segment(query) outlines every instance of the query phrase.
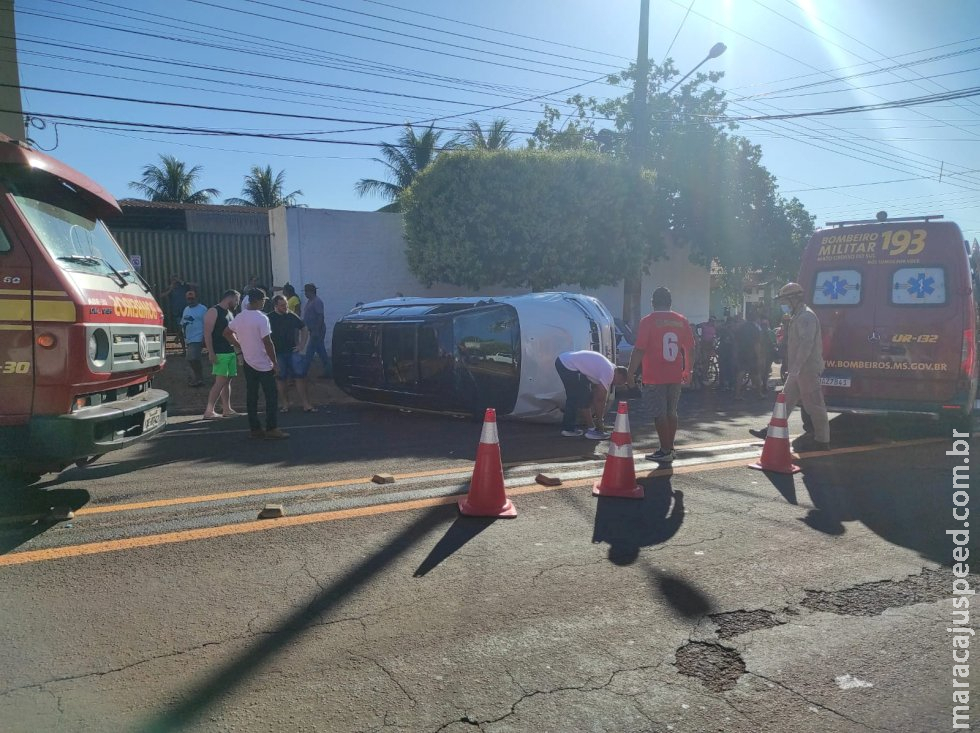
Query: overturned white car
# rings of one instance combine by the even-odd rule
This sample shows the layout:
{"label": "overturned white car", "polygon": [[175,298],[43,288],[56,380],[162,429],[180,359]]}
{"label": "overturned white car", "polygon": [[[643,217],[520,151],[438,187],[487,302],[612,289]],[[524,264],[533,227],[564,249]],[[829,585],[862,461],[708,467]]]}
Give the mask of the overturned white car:
{"label": "overturned white car", "polygon": [[540,421],[560,421],[565,394],[553,362],[564,351],[591,349],[616,362],[615,320],[603,304],[593,297],[570,293],[538,293],[519,296],[447,298],[397,298],[360,305],[335,324],[332,347],[334,376],[338,386],[354,398],[376,403],[481,417],[488,406],[496,409],[498,415]]}

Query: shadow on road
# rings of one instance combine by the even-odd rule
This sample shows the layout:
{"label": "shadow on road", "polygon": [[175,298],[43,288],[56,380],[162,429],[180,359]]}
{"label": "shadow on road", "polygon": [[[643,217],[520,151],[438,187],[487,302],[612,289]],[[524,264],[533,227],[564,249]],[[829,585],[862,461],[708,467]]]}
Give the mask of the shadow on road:
{"label": "shadow on road", "polygon": [[611,562],[618,565],[629,565],[636,561],[642,548],[661,544],[675,535],[684,519],[683,492],[671,489],[670,476],[657,476],[639,479],[638,483],[644,488],[645,498],[641,501],[598,496],[592,543],[609,543],[608,557]]}
{"label": "shadow on road", "polygon": [[830,535],[844,535],[849,522],[859,522],[888,542],[917,551],[924,558],[947,565],[952,564],[952,544],[945,531],[959,525],[953,519],[953,461],[944,455],[949,445],[938,443],[917,447],[913,459],[901,460],[888,464],[883,461],[870,461],[860,456],[802,457],[798,462],[803,470],[803,482],[814,507],[801,521],[812,529]]}
{"label": "shadow on road", "polygon": [[87,504],[91,498],[88,491],[81,489],[47,489],[36,487],[30,487],[8,492],[0,490],[0,554],[6,554],[58,524],[58,522],[46,519],[50,509],[54,507],[66,507],[72,511],[76,511]]}
{"label": "shadow on road", "polygon": [[239,686],[304,633],[321,615],[330,611],[411,549],[431,531],[446,521],[450,513],[456,511],[455,507],[439,506],[423,513],[382,548],[372,554],[340,578],[313,597],[307,605],[283,620],[278,627],[216,670],[207,678],[197,681],[181,696],[182,701],[139,727],[140,733],[170,733],[183,730],[220,699]]}
{"label": "shadow on road", "polygon": [[491,518],[459,516],[413,574],[414,577],[422,577],[435,568],[444,560],[460,549],[468,542],[494,523],[497,519]]}
{"label": "shadow on road", "polygon": [[715,602],[695,585],[677,574],[661,571],[651,567],[646,570],[656,597],[664,600],[683,617],[689,619],[699,618],[711,612],[716,606]]}

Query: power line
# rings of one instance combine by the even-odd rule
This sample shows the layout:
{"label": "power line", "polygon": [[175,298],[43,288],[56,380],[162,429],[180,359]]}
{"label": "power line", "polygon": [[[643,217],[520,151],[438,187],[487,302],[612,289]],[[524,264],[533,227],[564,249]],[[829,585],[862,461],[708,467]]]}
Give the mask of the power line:
{"label": "power line", "polygon": [[[585,80],[563,74],[467,56],[369,36],[274,16],[222,5],[204,0],[185,0],[191,3],[255,17],[345,36],[428,53],[528,72],[568,79],[581,82]],[[503,54],[494,54],[503,57],[582,73],[595,74],[596,70],[590,70],[531,60]],[[293,12],[361,27],[371,27],[360,24],[293,9],[286,9]],[[459,48],[465,48],[457,45],[429,39],[421,39],[427,42]],[[273,7],[283,11],[281,7],[256,0],[245,0],[251,3]],[[478,49],[466,49],[480,53],[494,53]],[[399,35],[405,35],[390,31],[382,31]]]}
{"label": "power line", "polygon": [[[696,11],[691,11],[695,14],[713,24],[723,28],[753,43],[791,60],[799,64],[810,68],[820,73],[826,73],[817,68],[812,65],[772,47],[752,37],[738,31],[723,23]],[[683,7],[679,0],[668,0],[676,6]],[[876,144],[881,145],[878,141],[874,141],[869,138],[869,142]]]}
{"label": "power line", "polygon": [[[371,125],[378,126],[366,129],[377,129],[381,127],[402,126],[406,123],[388,123],[375,120],[362,120],[311,115],[227,107],[155,100],[73,91],[31,86],[0,83],[0,87],[14,88],[47,93],[158,106],[236,113],[291,119],[311,120],[352,124]],[[460,128],[438,127],[434,129],[454,131],[459,131]],[[531,134],[531,132],[514,131],[518,134]]]}
{"label": "power line", "polygon": [[[855,52],[845,48],[839,44],[819,34],[811,28],[809,28],[793,20],[764,4],[761,0],[753,0],[756,4],[823,40],[836,46],[862,60],[871,63],[879,64],[877,60],[873,61],[865,58]],[[853,40],[881,57],[894,61],[886,55],[881,53],[863,41],[825,22],[827,26]],[[904,80],[919,88],[925,90],[925,87],[913,80]],[[939,120],[930,116],[923,112],[919,111],[917,113],[930,118]],[[790,3],[798,10],[800,9],[794,3]],[[941,88],[946,89],[944,86],[937,84]],[[919,73],[914,70],[913,73]]]}
{"label": "power line", "polygon": [[[253,57],[257,56],[301,63],[307,66],[312,65],[343,70],[365,75],[416,83],[422,83],[415,79],[403,77],[417,76],[424,78],[426,85],[457,90],[470,91],[464,87],[483,87],[503,91],[497,96],[511,96],[514,92],[513,87],[506,90],[502,87],[481,82],[441,78],[457,84],[438,83],[439,76],[420,72],[396,70],[402,77],[365,70],[365,65],[372,65],[376,68],[384,67],[355,58],[349,63],[345,61],[312,61],[310,55],[324,57],[318,50],[307,47],[300,47],[304,56],[290,57],[281,53],[257,52],[255,47],[237,47],[194,39],[189,39],[121,26],[115,26],[105,22],[96,22],[83,18],[47,14],[26,10],[21,13],[79,24],[97,28],[147,37],[199,47],[238,52]],[[278,49],[287,44],[267,39]],[[339,55],[327,53],[327,58]],[[48,0],[52,2],[63,2],[63,0]]]}
{"label": "power line", "polygon": [[687,9],[670,43],[667,48],[661,61],[661,66],[665,62],[688,18],[696,0],[691,0],[690,4]]}
{"label": "power line", "polygon": [[434,28],[430,25],[424,25],[380,15],[350,9],[315,0],[300,0],[298,1],[318,6],[407,26],[457,37],[533,53],[586,63],[598,63],[586,59],[510,44],[500,41],[495,41],[466,34],[457,33],[442,29]]}
{"label": "power line", "polygon": [[427,17],[461,25],[534,41],[567,48],[626,61],[633,61],[629,58],[600,51],[592,50],[578,46],[557,42],[551,40],[498,29],[416,10],[402,7],[377,0],[363,0],[366,2],[398,10],[402,12]]}

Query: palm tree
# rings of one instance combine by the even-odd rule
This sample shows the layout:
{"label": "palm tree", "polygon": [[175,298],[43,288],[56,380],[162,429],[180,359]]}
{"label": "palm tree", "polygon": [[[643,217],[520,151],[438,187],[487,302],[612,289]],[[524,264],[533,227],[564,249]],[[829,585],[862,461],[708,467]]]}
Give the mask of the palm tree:
{"label": "palm tree", "polygon": [[245,176],[242,192],[242,198],[230,198],[225,200],[225,204],[234,205],[270,208],[296,205],[296,198],[304,194],[300,189],[284,195],[284,170],[274,176],[270,165],[263,168],[256,165],[251,168],[250,174]]}
{"label": "palm tree", "polygon": [[509,148],[513,140],[515,133],[509,129],[509,121],[503,118],[496,118],[485,133],[479,122],[473,120],[468,123],[462,137],[462,146],[469,148],[483,150],[501,150]]}
{"label": "palm tree", "polygon": [[440,151],[458,147],[455,138],[440,148],[438,144],[442,133],[434,131],[431,125],[419,136],[410,124],[406,124],[398,139],[397,144],[383,143],[381,147],[382,158],[374,158],[377,162],[382,163],[389,171],[390,180],[361,179],[355,186],[355,191],[361,196],[372,194],[380,195],[393,202],[379,210],[391,212],[399,212],[398,198],[420,172],[433,162]]}
{"label": "palm tree", "polygon": [[195,166],[188,171],[185,163],[170,155],[160,155],[162,166],[147,164],[142,171],[142,180],[129,182],[129,187],[142,193],[148,201],[200,204],[206,204],[219,194],[219,190],[212,188],[194,190],[202,166]]}

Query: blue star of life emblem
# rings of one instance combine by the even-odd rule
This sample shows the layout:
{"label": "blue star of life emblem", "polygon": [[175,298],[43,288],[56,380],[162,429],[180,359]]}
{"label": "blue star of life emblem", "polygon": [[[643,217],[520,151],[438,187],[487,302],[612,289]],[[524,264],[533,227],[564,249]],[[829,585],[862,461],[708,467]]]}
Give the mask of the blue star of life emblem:
{"label": "blue star of life emblem", "polygon": [[907,290],[909,294],[921,299],[933,294],[935,291],[935,279],[930,276],[927,277],[925,273],[919,273],[917,276],[909,278],[907,282]]}
{"label": "blue star of life emblem", "polygon": [[824,296],[836,301],[840,297],[845,295],[848,289],[848,281],[837,276],[833,276],[831,279],[825,280],[822,284],[822,291]]}

